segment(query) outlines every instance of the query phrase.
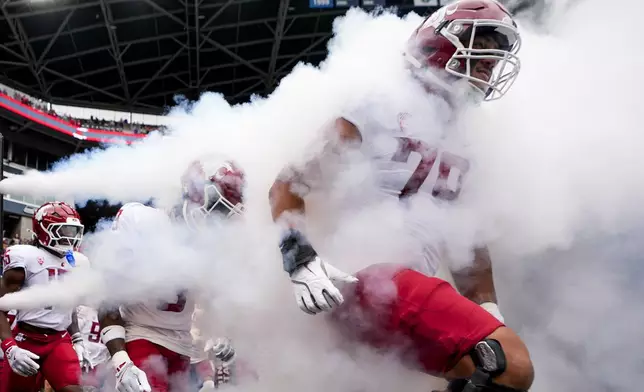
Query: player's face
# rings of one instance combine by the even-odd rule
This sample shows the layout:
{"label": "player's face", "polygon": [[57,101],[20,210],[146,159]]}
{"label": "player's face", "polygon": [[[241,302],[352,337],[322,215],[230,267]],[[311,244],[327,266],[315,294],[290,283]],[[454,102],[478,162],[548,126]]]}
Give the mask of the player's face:
{"label": "player's face", "polygon": [[[472,65],[471,76],[485,81],[489,81],[492,75],[494,68],[497,64],[499,60],[491,59],[472,59]],[[500,49],[500,45],[494,38],[492,35],[480,35],[475,37],[473,44],[473,49],[478,49],[482,50],[487,49]],[[486,85],[480,82],[473,82],[479,87],[485,91],[487,89]]]}

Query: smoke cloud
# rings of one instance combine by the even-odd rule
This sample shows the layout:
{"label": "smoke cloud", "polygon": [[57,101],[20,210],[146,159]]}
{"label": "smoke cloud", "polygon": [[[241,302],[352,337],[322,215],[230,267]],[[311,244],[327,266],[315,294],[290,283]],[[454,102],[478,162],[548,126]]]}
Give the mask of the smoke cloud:
{"label": "smoke cloud", "polygon": [[396,124],[400,112],[414,113],[409,128],[471,163],[459,201],[448,207],[420,195],[407,208],[380,196],[373,165],[358,154],[328,163],[337,170],[325,177],[324,189],[311,196],[308,230],[320,254],[338,267],[351,272],[375,262],[422,259],[424,243],[444,243],[452,266],[468,265],[472,245],[490,244],[501,308],[510,325],[521,333],[531,350],[537,373],[534,391],[621,391],[631,387],[630,376],[642,373],[641,292],[634,277],[642,274],[638,258],[644,195],[644,135],[639,128],[640,92],[644,86],[644,59],[631,45],[644,4],[635,0],[623,0],[619,21],[606,19],[605,2],[589,0],[539,10],[539,25],[530,9],[522,13],[522,72],[506,98],[466,111],[447,129],[442,121],[449,114],[410,79],[401,54],[405,41],[422,18],[412,13],[402,19],[387,13],[375,16],[354,9],[336,22],[327,60],[318,68],[300,63],[269,98],[254,97],[248,104],[230,107],[219,94],[204,94],[199,101],[173,109],[170,137],[154,135],[135,145],[114,147],[71,157],[48,173],[32,172],[0,182],[2,192],[67,197],[80,201],[99,197],[114,203],[155,198],[159,207],[168,208],[180,200],[179,176],[191,160],[208,155],[234,158],[247,174],[246,213],[243,219],[218,223],[195,234],[178,225],[142,227],[140,235],[123,237],[100,227],[84,243],[94,268],[74,271],[63,283],[45,290],[8,295],[0,300],[0,307],[23,307],[46,304],[113,304],[149,298],[169,298],[186,286],[201,294],[210,316],[209,333],[230,336],[260,376],[260,382],[244,390],[389,390],[427,391],[441,383],[403,369],[364,348],[347,355],[323,317],[308,317],[297,310],[277,252],[278,232],[270,221],[267,191],[280,169],[290,162],[303,163],[323,148],[322,130],[334,117],[361,112],[380,125]]}

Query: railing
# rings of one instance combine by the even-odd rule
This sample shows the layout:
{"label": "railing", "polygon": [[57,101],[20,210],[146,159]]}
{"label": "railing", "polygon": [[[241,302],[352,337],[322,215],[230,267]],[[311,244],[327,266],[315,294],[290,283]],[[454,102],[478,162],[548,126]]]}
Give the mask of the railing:
{"label": "railing", "polygon": [[66,115],[75,118],[89,120],[93,117],[104,120],[117,122],[122,121],[127,121],[132,124],[133,123],[152,125],[168,125],[166,117],[132,112],[106,110],[64,105],[53,104],[31,96],[27,94],[0,83],[0,90],[4,91],[11,97],[17,95],[26,98],[33,103],[35,107],[40,107],[46,111],[53,110],[62,116]]}
{"label": "railing", "polygon": [[71,122],[44,112],[41,107],[40,109],[25,104],[8,95],[9,91],[6,93],[0,93],[0,107],[10,111],[29,120],[47,127],[51,129],[68,135],[80,140],[85,140],[102,143],[124,143],[128,144],[145,137],[145,134],[140,134],[118,131],[111,131],[79,127]]}

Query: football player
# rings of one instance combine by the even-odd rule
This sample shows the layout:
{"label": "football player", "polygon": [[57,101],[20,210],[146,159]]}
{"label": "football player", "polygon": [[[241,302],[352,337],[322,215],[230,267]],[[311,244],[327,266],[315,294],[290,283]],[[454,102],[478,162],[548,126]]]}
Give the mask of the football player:
{"label": "football player", "polygon": [[83,337],[84,345],[87,350],[88,356],[88,363],[81,381],[84,386],[107,391],[114,381],[109,378],[114,373],[109,369],[109,362],[110,356],[106,346],[100,341],[100,325],[97,311],[89,306],[81,305],[76,308],[79,329]]}
{"label": "football player", "polygon": [[[36,392],[42,388],[45,380],[58,392],[80,392],[81,363],[86,365],[88,357],[73,309],[53,307],[39,309],[23,310],[18,311],[15,319],[16,325],[11,329],[5,313],[0,319],[0,331],[1,347],[5,357],[0,378],[0,391],[5,392],[23,391],[28,392]],[[82,240],[84,227],[76,210],[64,202],[51,202],[43,205],[35,211],[33,218],[34,245],[15,245],[8,248],[3,257],[4,271],[0,296],[33,286],[45,284],[62,276],[78,263],[87,263],[86,256],[76,251]]]}
{"label": "football player", "polygon": [[[436,276],[443,265],[440,244],[425,243],[424,257],[414,260],[402,260],[400,265],[375,265],[358,272],[354,277],[336,268],[321,258],[307,238],[302,217],[306,212],[305,196],[315,185],[309,169],[299,170],[289,167],[278,176],[269,193],[273,219],[284,229],[280,245],[285,271],[289,274],[299,307],[306,313],[313,314],[334,310],[332,317],[346,333],[385,350],[401,343],[425,372],[452,380],[449,391],[492,391],[515,392],[528,390],[534,380],[533,367],[526,347],[518,335],[505,325],[497,304],[489,253],[485,247],[475,249],[472,267],[453,273],[454,282],[462,296],[447,281]],[[430,15],[413,33],[405,53],[410,73],[410,85],[428,98],[409,113],[392,113],[391,130],[377,121],[387,113],[371,113],[369,106],[361,112],[349,112],[333,122],[330,139],[332,154],[358,150],[374,161],[379,171],[382,189],[405,204],[422,193],[443,206],[458,197],[464,176],[469,166],[467,160],[431,143],[416,119],[436,111],[436,105],[449,111],[444,123],[424,124],[448,128],[461,108],[469,104],[502,98],[518,75],[520,38],[515,21],[503,6],[492,0],[461,0],[453,2]],[[306,168],[323,166],[324,160],[320,159]],[[343,282],[345,289],[341,291],[334,283]],[[413,112],[424,105],[425,112]]]}
{"label": "football player", "polygon": [[[191,335],[192,317],[195,310],[195,293],[187,290],[177,293],[174,303],[160,303],[156,301],[147,301],[142,303],[123,305],[117,310],[106,312],[101,316],[101,338],[111,354],[112,362],[116,370],[118,392],[184,392],[189,390],[189,369],[194,350],[193,340]],[[242,213],[242,191],[244,183],[243,173],[232,162],[203,159],[192,164],[182,177],[184,199],[178,215],[191,228],[197,230],[212,215],[230,217]],[[138,203],[127,203],[118,211],[112,229],[125,234],[149,235],[153,226],[171,225],[171,217],[164,211]],[[155,358],[162,362],[164,366],[159,366]],[[214,383],[211,378],[206,387]]]}

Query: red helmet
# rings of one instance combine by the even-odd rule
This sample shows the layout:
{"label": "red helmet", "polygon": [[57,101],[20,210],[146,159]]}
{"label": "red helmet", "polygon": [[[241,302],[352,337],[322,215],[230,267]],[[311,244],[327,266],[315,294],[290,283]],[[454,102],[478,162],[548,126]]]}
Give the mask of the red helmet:
{"label": "red helmet", "polygon": [[35,211],[32,221],[33,234],[39,245],[61,257],[67,252],[77,250],[82,241],[84,227],[81,223],[79,214],[74,208],[63,202],[50,202],[44,204]]}
{"label": "red helmet", "polygon": [[183,197],[182,214],[186,222],[192,226],[198,225],[209,215],[213,212],[217,212],[227,217],[243,213],[243,190],[245,183],[243,171],[232,161],[222,161],[207,159],[202,159],[192,163],[184,173],[181,178],[183,189]]}
{"label": "red helmet", "polygon": [[427,17],[423,23],[414,33],[409,41],[406,57],[416,70],[423,70],[430,67],[444,70],[450,75],[468,80],[472,87],[483,95],[485,101],[501,98],[509,89],[518,75],[520,68],[520,61],[516,54],[519,50],[521,41],[516,24],[507,9],[494,0],[460,0],[443,7]]}

